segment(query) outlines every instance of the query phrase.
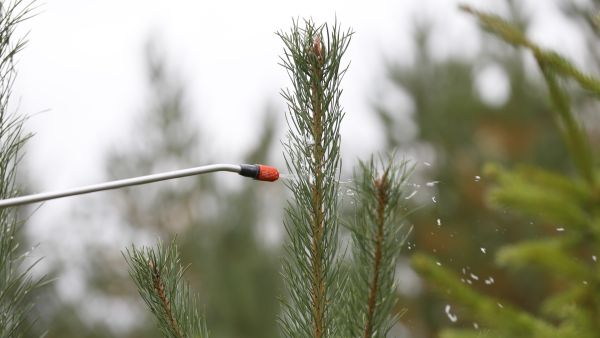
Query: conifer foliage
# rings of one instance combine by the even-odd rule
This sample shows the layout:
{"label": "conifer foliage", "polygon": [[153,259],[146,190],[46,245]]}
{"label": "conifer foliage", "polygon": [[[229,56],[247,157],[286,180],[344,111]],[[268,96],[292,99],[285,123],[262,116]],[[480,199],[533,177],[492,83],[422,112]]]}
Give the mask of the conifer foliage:
{"label": "conifer foliage", "polygon": [[[574,114],[569,94],[565,89],[563,83],[565,79],[573,80],[592,95],[599,95],[600,80],[581,71],[559,54],[542,48],[531,41],[517,28],[499,17],[484,13],[463,5],[462,9],[476,16],[484,28],[517,47],[524,47],[533,53],[547,85],[552,105],[553,115],[571,157],[575,173],[568,175],[532,166],[519,166],[513,169],[506,169],[494,164],[487,165],[483,173],[496,183],[488,193],[488,199],[493,206],[503,209],[507,208],[551,226],[557,235],[506,245],[496,253],[496,263],[509,269],[536,268],[546,272],[556,284],[553,294],[545,300],[535,314],[515,307],[500,299],[478,293],[460,281],[460,277],[452,271],[436,265],[434,260],[424,255],[413,256],[413,266],[440,291],[460,304],[467,310],[470,317],[484,323],[489,337],[596,337],[600,327],[597,319],[600,313],[600,299],[597,291],[600,284],[597,261],[599,240],[600,191],[597,178],[598,170],[589,138]],[[466,329],[444,330],[441,337],[475,337],[482,333]]]}
{"label": "conifer foliage", "polygon": [[279,33],[285,45],[282,65],[287,71],[293,87],[281,92],[288,105],[287,119],[290,130],[284,145],[287,168],[293,178],[286,183],[293,196],[286,210],[285,227],[289,237],[285,246],[287,252],[283,273],[287,285],[288,297],[285,301],[285,313],[281,321],[282,330],[287,337],[385,337],[394,321],[396,299],[394,283],[395,259],[403,242],[402,205],[400,201],[408,175],[406,163],[396,164],[391,158],[386,165],[373,162],[361,163],[355,177],[354,191],[358,201],[355,222],[348,226],[352,234],[352,263],[349,269],[343,268],[343,255],[338,248],[340,145],[340,126],[344,114],[340,104],[341,89],[340,82],[347,69],[341,65],[341,59],[348,46],[352,31],[342,31],[337,24],[320,26],[307,20],[301,28],[296,21],[290,33]]}
{"label": "conifer foliage", "polygon": [[[9,111],[8,105],[16,73],[14,66],[14,57],[25,47],[25,40],[17,38],[14,33],[17,26],[32,15],[33,2],[21,1],[1,1],[0,6],[0,199],[10,198],[18,195],[18,188],[16,184],[16,169],[22,154],[22,148],[29,136],[23,132],[23,125],[24,119]],[[19,213],[14,209],[0,209],[0,337],[22,337],[28,329],[26,321],[33,306],[27,296],[32,290],[40,286],[43,281],[34,279],[29,272],[35,264],[26,266],[22,263],[27,254],[19,254],[17,238],[19,229],[22,223],[19,219]]]}
{"label": "conifer foliage", "polygon": [[130,267],[130,274],[136,285],[141,296],[155,317],[159,328],[164,337],[179,338],[187,337],[204,338],[208,335],[204,322],[198,311],[198,305],[196,297],[192,295],[188,284],[182,279],[185,269],[182,265],[177,246],[174,241],[166,245],[159,241],[156,249],[147,247],[141,248],[133,247],[125,252],[125,258]]}
{"label": "conifer foliage", "polygon": [[338,334],[335,330],[335,312],[345,289],[339,283],[339,262],[336,257],[338,229],[338,182],[340,166],[339,148],[340,144],[339,130],[343,114],[339,99],[341,94],[340,83],[346,69],[341,66],[341,60],[350,40],[351,32],[342,32],[338,26],[318,26],[307,20],[304,28],[299,27],[296,21],[290,33],[278,33],[286,46],[282,64],[287,71],[294,89],[283,90],[282,94],[288,105],[287,119],[290,130],[287,140],[284,144],[287,168],[296,178],[286,183],[293,194],[293,199],[286,211],[287,216],[285,227],[290,238],[286,246],[288,257],[284,264],[284,277],[287,283],[290,299],[284,319],[283,329],[287,337],[332,337]]}
{"label": "conifer foliage", "polygon": [[357,200],[356,220],[349,225],[352,236],[352,257],[353,265],[349,274],[348,289],[346,301],[346,313],[353,315],[344,317],[346,330],[344,337],[386,337],[395,320],[398,313],[395,309],[397,305],[394,280],[397,255],[406,238],[407,232],[403,221],[408,211],[403,208],[402,198],[406,197],[404,188],[410,173],[407,162],[395,163],[392,158],[386,165],[381,159],[378,163],[373,159],[367,162],[360,162],[359,169],[354,176],[355,185],[354,189]]}
{"label": "conifer foliage", "polygon": [[[398,313],[394,281],[396,258],[406,236],[403,221],[405,213],[401,199],[409,173],[407,162],[396,163],[393,158],[362,163],[355,175],[354,189],[357,205],[355,221],[348,226],[352,236],[352,259],[348,261],[339,247],[339,223],[340,127],[344,114],[340,103],[342,78],[346,71],[341,59],[350,41],[351,31],[342,31],[338,25],[317,25],[311,21],[304,21],[303,28],[295,21],[290,33],[278,32],[285,45],[282,65],[287,71],[293,87],[281,92],[288,105],[287,120],[290,131],[283,143],[287,168],[292,178],[285,182],[293,196],[287,207],[284,225],[289,237],[285,243],[286,255],[283,264],[283,277],[287,285],[287,294],[283,301],[284,308],[280,323],[283,336],[300,338],[353,337],[386,337]],[[187,285],[181,280],[183,273],[176,247],[174,243],[168,246],[159,245],[157,249],[132,249],[125,254],[133,278],[142,297],[156,318],[163,335],[167,337],[205,337],[207,333]]]}

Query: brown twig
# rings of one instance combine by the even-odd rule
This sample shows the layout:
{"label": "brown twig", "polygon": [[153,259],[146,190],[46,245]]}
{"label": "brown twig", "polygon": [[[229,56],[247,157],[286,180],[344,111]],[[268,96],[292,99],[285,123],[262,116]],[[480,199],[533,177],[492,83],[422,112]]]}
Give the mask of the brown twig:
{"label": "brown twig", "polygon": [[384,234],[385,208],[388,201],[388,182],[387,178],[388,172],[387,169],[383,176],[373,181],[377,194],[377,232],[375,240],[374,270],[370,288],[368,301],[367,316],[365,326],[364,337],[369,338],[372,336],[373,320],[376,304],[378,290],[382,256],[382,246]]}
{"label": "brown twig", "polygon": [[312,201],[314,214],[313,233],[311,247],[313,262],[313,275],[312,296],[314,327],[314,337],[318,338],[322,337],[324,330],[323,321],[326,299],[326,293],[323,275],[321,248],[323,240],[324,224],[324,218],[322,190],[323,181],[322,170],[324,153],[322,143],[322,121],[323,117],[322,104],[322,94],[320,88],[322,60],[321,38],[317,36],[314,41],[312,48],[312,52],[316,57],[316,62],[313,66],[313,79],[312,90],[313,116],[312,131],[314,139],[313,152],[313,157],[315,162],[314,171],[315,180],[312,186]]}
{"label": "brown twig", "polygon": [[152,274],[153,286],[159,297],[164,311],[167,316],[172,329],[178,337],[183,338],[183,335],[178,325],[176,320],[173,315],[170,302],[166,295],[165,290],[164,284],[162,280],[160,272],[155,261],[151,259],[148,263],[152,270]]}

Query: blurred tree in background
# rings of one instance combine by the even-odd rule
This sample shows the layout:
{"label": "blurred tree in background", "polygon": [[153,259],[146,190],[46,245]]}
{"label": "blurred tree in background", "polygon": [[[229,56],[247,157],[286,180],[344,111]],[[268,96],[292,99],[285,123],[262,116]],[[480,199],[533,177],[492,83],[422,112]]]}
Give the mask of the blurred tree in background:
{"label": "blurred tree in background", "polygon": [[[600,329],[598,321],[600,310],[599,284],[597,263],[600,227],[600,187],[598,183],[597,146],[590,142],[584,127],[574,114],[570,91],[565,90],[565,80],[572,80],[586,90],[586,94],[597,99],[600,94],[600,80],[580,70],[556,52],[544,49],[530,40],[517,28],[499,17],[464,7],[463,9],[477,17],[483,27],[515,46],[527,49],[533,54],[546,82],[552,106],[552,116],[557,123],[558,129],[569,152],[572,168],[567,175],[534,166],[520,166],[514,169],[503,169],[496,165],[489,165],[486,172],[496,183],[488,195],[493,206],[509,208],[554,228],[558,234],[526,239],[502,246],[495,256],[497,264],[520,272],[527,268],[535,268],[543,271],[546,278],[545,285],[551,287],[550,291],[534,311],[529,311],[507,304],[503,300],[478,293],[460,283],[459,278],[447,269],[438,266],[424,255],[416,255],[413,260],[415,267],[439,289],[464,307],[469,317],[482,321],[490,336],[535,337],[596,337]],[[469,330],[459,329],[443,331],[442,337],[470,337],[480,334]],[[594,22],[594,17],[587,13],[590,22]]]}
{"label": "blurred tree in background", "polygon": [[[493,254],[510,242],[541,237],[556,231],[557,224],[546,218],[520,218],[503,208],[492,210],[486,200],[487,177],[482,174],[482,164],[492,161],[508,166],[516,164],[540,166],[552,171],[569,172],[573,170],[572,164],[565,160],[569,153],[554,125],[546,87],[539,77],[532,76],[521,53],[493,40],[485,39],[480,53],[473,59],[435,59],[428,47],[429,31],[427,26],[421,26],[415,37],[417,48],[415,63],[408,66],[401,63],[389,65],[390,78],[400,93],[408,97],[413,109],[413,117],[419,129],[415,140],[408,142],[402,133],[402,120],[398,111],[382,105],[376,106],[386,131],[388,146],[414,150],[418,153],[432,148],[434,155],[432,161],[421,166],[421,172],[428,184],[422,184],[415,198],[417,205],[433,198],[432,207],[413,215],[414,229],[412,250],[435,255],[434,265],[448,266],[458,272],[463,283],[474,290],[483,290],[486,294],[499,297],[527,311],[535,312],[552,293],[556,287],[539,268],[511,270],[506,271],[493,264]],[[453,322],[455,318],[447,306],[447,301],[426,290],[418,295],[412,294],[402,295],[408,311],[402,321],[416,337],[434,337],[439,328]],[[480,79],[491,73],[499,73],[492,84],[496,90],[503,86],[502,77],[508,80],[508,94],[504,100],[489,99],[482,91]],[[527,30],[527,16],[519,4],[507,2],[512,19],[523,30]],[[589,25],[580,31],[590,43],[588,51],[593,60],[598,57],[596,46],[597,41]],[[589,119],[590,100],[579,93],[576,106],[582,110],[581,120]],[[584,25],[592,21],[588,19],[572,18]],[[577,7],[570,7],[566,13],[582,12]],[[589,128],[597,127],[598,123],[588,123]],[[465,323],[471,327],[480,325],[476,323]],[[433,279],[434,285],[442,280]],[[524,180],[533,179],[525,175]]]}
{"label": "blurred tree in background", "polygon": [[[265,189],[274,189],[274,193],[282,193],[280,188],[260,186],[262,193],[257,192],[256,182],[245,180],[235,189],[223,185],[213,174],[115,191],[107,195],[110,201],[107,206],[95,206],[78,214],[78,219],[83,222],[97,221],[118,222],[124,234],[128,234],[134,243],[154,242],[158,236],[167,242],[176,235],[183,262],[190,265],[185,274],[194,292],[199,292],[201,306],[198,310],[205,314],[212,337],[276,337],[276,319],[279,309],[276,290],[280,290],[280,278],[278,272],[278,249],[269,247],[259,239],[258,229],[268,218],[267,205],[273,203],[262,198]],[[108,179],[117,179],[211,163],[208,140],[202,139],[191,114],[185,103],[185,91],[181,81],[168,66],[162,49],[155,43],[149,43],[146,52],[150,89],[145,110],[135,126],[133,142],[108,152],[106,168]],[[50,329],[48,337],[106,337],[110,336],[145,337],[158,337],[159,333],[152,318],[148,316],[127,272],[127,268],[119,251],[105,252],[100,248],[90,248],[90,265],[85,271],[90,293],[109,299],[118,299],[132,305],[138,317],[130,333],[116,332],[109,322],[92,322],[70,305],[63,303],[54,295],[45,296],[55,306],[45,311],[46,326]],[[268,162],[269,149],[274,142],[274,119],[266,113],[258,139],[245,157],[245,163]]]}

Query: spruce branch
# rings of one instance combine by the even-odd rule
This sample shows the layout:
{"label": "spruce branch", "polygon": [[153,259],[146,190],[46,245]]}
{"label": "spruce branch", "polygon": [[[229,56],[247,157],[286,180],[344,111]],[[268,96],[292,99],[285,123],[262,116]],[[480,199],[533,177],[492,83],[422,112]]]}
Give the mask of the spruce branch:
{"label": "spruce branch", "polygon": [[373,158],[367,162],[360,162],[359,171],[354,174],[355,192],[358,197],[356,221],[348,226],[352,234],[353,266],[350,272],[347,311],[352,316],[344,316],[347,337],[385,337],[396,319],[394,312],[396,304],[394,277],[397,255],[406,238],[407,232],[404,228],[404,206],[401,202],[405,191],[405,185],[410,173],[407,162],[395,163],[391,157],[385,165],[381,159],[377,164]]}
{"label": "spruce branch", "polygon": [[340,104],[341,90],[339,86],[346,69],[341,66],[341,59],[350,42],[351,31],[342,32],[337,23],[332,26],[317,25],[308,19],[301,28],[296,20],[289,33],[277,32],[285,46],[281,64],[285,68],[292,83],[292,89],[284,89],[281,94],[287,102],[288,110],[286,117],[289,128],[288,139],[284,142],[286,165],[295,178],[286,183],[294,195],[286,210],[285,228],[290,238],[285,245],[288,256],[284,262],[284,273],[290,300],[285,302],[286,310],[281,322],[284,334],[289,337],[332,337],[337,335],[334,313],[339,305],[343,286],[336,260],[338,228],[337,212],[339,207],[337,195],[340,164],[339,150],[340,144],[339,129],[344,114]]}
{"label": "spruce branch", "polygon": [[[18,195],[18,187],[16,183],[16,171],[22,155],[22,148],[30,135],[23,132],[23,125],[26,118],[9,111],[8,105],[16,74],[14,57],[24,48],[27,41],[23,38],[18,38],[14,35],[17,26],[32,15],[34,8],[34,1],[17,1],[0,2],[0,199],[10,198]],[[46,278],[34,279],[31,275],[31,270],[40,260],[26,266],[24,261],[28,253],[22,254],[17,253],[19,245],[16,239],[22,222],[19,218],[17,210],[13,209],[1,209],[0,214],[0,337],[23,337],[29,328],[26,319],[34,305],[26,296],[47,282]]]}
{"label": "spruce branch", "polygon": [[183,279],[185,269],[182,265],[175,239],[167,245],[159,242],[156,249],[147,247],[143,247],[139,249],[134,246],[123,254],[129,266],[129,274],[136,284],[139,293],[157,320],[157,324],[164,337],[180,338],[189,337],[203,338],[208,336],[206,326],[197,309],[197,298],[191,294],[189,286]]}

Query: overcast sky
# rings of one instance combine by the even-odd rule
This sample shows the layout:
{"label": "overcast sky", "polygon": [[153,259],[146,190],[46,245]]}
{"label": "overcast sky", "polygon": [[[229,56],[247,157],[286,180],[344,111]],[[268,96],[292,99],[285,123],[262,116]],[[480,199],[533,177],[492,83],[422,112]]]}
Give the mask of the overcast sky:
{"label": "overcast sky", "polygon": [[[420,18],[434,16],[439,24],[433,43],[440,54],[457,53],[473,54],[478,45],[473,20],[456,10],[456,1],[309,1],[282,3],[278,1],[247,2],[241,1],[110,1],[51,0],[42,6],[37,17],[27,23],[30,43],[20,57],[19,76],[14,97],[18,98],[21,112],[37,113],[28,124],[28,129],[36,133],[26,158],[31,168],[31,177],[36,188],[46,190],[94,182],[102,178],[101,158],[107,146],[127,146],[128,137],[143,138],[143,135],[131,135],[133,116],[142,111],[147,88],[143,46],[149,38],[155,38],[166,47],[168,60],[187,84],[188,101],[195,117],[213,142],[213,153],[222,161],[233,162],[247,146],[247,139],[259,128],[257,116],[268,103],[284,113],[282,101],[278,96],[280,88],[288,85],[285,73],[277,63],[283,46],[274,32],[289,29],[292,18],[310,17],[318,21],[332,21],[336,16],[342,24],[356,32],[346,58],[353,62],[344,81],[345,96],[341,99],[348,113],[343,133],[354,137],[342,138],[355,155],[365,155],[376,149],[378,140],[372,125],[370,101],[385,85],[382,81],[384,58],[410,60],[411,42],[409,38],[413,23]],[[560,32],[551,32],[553,25],[546,25],[548,39],[560,45],[578,43],[568,39],[560,40]],[[538,5],[545,1],[528,1],[538,11],[547,7]],[[550,10],[541,17],[550,22],[555,21]],[[469,1],[480,6],[487,1]]]}

